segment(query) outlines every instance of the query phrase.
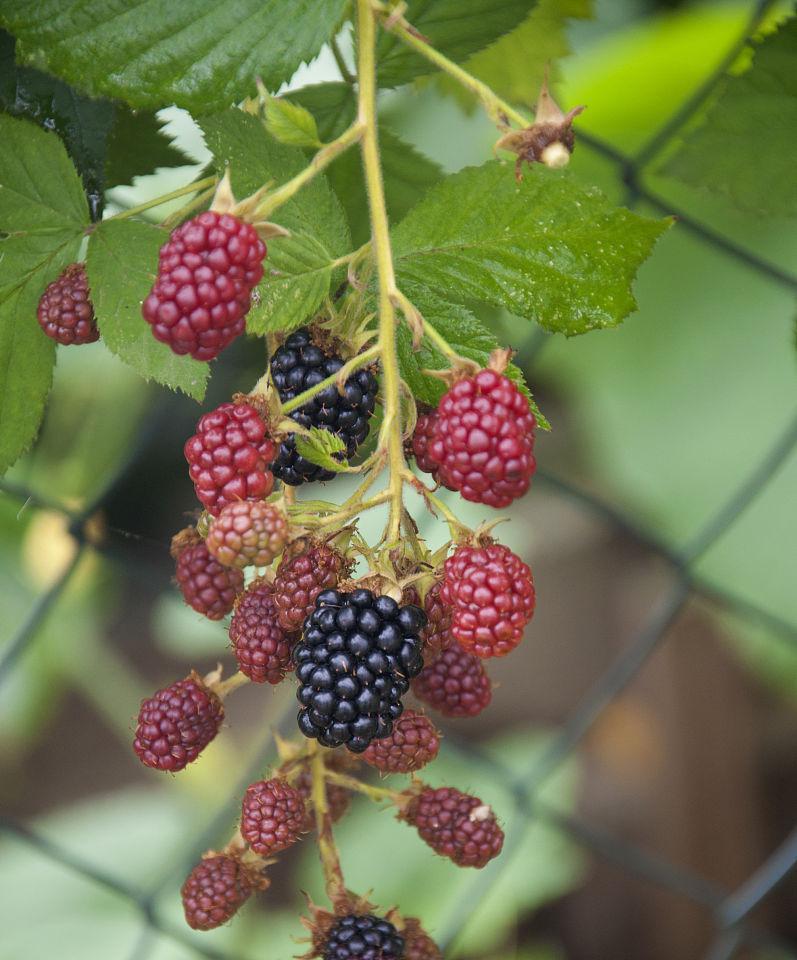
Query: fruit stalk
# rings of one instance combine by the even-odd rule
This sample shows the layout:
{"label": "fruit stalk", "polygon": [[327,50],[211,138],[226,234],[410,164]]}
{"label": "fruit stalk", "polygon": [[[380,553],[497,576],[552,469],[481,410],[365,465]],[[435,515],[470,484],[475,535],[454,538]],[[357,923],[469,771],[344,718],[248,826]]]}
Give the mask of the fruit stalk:
{"label": "fruit stalk", "polygon": [[345,904],[347,900],[347,893],[339,858],[332,831],[332,821],[327,801],[326,780],[327,773],[322,748],[314,741],[310,741],[308,748],[310,755],[310,765],[312,781],[311,796],[315,814],[318,848],[325,879],[326,892],[332,905]]}

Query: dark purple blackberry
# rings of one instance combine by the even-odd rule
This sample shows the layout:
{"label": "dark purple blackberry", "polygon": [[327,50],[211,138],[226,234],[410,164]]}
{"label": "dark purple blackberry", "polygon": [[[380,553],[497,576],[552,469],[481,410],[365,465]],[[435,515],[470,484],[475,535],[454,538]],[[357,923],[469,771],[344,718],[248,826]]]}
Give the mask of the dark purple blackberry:
{"label": "dark purple blackberry", "polygon": [[[318,394],[309,402],[290,414],[291,419],[303,426],[322,428],[337,434],[346,443],[346,457],[350,458],[367,436],[378,390],[377,380],[369,371],[362,369],[353,374],[345,383],[343,396],[334,384]],[[312,342],[310,330],[303,328],[290,335],[282,346],[276,350],[271,360],[271,372],[274,384],[282,401],[286,402],[340,370],[344,363],[341,357],[324,351]],[[305,459],[297,453],[293,436],[284,440],[271,467],[273,474],[288,485],[297,486],[310,481],[333,479],[335,474]]]}
{"label": "dark purple blackberry", "polygon": [[332,927],[324,947],[323,960],[402,960],[405,954],[405,942],[393,924],[383,918],[368,914],[359,916],[355,915],[344,916]]}
{"label": "dark purple blackberry", "polygon": [[410,681],[422,668],[420,632],[426,622],[426,616],[420,608],[409,604],[400,606],[391,598],[383,595],[375,596],[370,590],[358,589],[351,592],[325,590],[317,596],[314,611],[305,619],[302,639],[293,650],[299,687],[297,697],[303,708],[297,717],[301,732],[328,747],[346,746],[351,752],[360,753],[374,740],[390,736],[394,722],[403,712],[401,697],[409,690]]}

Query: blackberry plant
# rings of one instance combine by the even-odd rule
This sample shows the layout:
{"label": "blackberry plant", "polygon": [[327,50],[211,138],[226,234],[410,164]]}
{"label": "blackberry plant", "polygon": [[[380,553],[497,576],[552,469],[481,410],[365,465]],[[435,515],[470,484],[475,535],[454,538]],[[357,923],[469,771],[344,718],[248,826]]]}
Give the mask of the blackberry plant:
{"label": "blackberry plant", "polygon": [[[186,0],[170,5],[173,33],[154,42],[145,9],[131,9],[118,36],[101,0],[67,4],[58,19],[0,0],[0,24],[17,33],[24,52],[102,105],[111,97],[145,113],[173,103],[192,112],[212,155],[211,174],[98,222],[97,176],[81,169],[86,157],[29,119],[0,116],[0,271],[13,270],[13,283],[0,282],[0,308],[14,326],[1,414],[0,466],[6,467],[34,440],[49,387],[55,345],[101,342],[144,376],[203,400],[211,362],[243,334],[265,341],[262,377],[202,416],[183,450],[201,511],[173,540],[177,582],[189,606],[214,621],[232,613],[229,635],[238,670],[179,679],[142,703],[133,748],[146,766],[173,773],[198,760],[221,730],[227,697],[244,684],[296,683],[296,737],[278,741],[279,764],[244,793],[239,824],[222,850],[209,851],[184,882],[182,893],[188,925],[206,931],[228,921],[256,890],[266,890],[271,859],[304,837],[318,846],[331,910],[310,906],[311,955],[332,960],[435,960],[440,953],[419,919],[372,905],[345,884],[332,830],[355,792],[387,805],[433,849],[463,867],[480,868],[502,852],[503,836],[496,811],[453,786],[433,788],[414,778],[400,790],[367,782],[368,770],[410,775],[434,763],[442,738],[417,701],[451,719],[476,716],[494,696],[484,659],[511,654],[532,618],[537,598],[529,565],[496,540],[491,524],[470,529],[440,486],[486,507],[503,509],[530,489],[539,431],[550,429],[506,348],[473,311],[479,303],[570,336],[616,325],[634,308],[633,277],[667,224],[630,214],[564,173],[575,143],[573,121],[582,108],[560,111],[544,83],[533,123],[460,64],[513,28],[532,4],[504,4],[498,12],[442,3],[318,2],[296,18],[287,2],[251,5],[261,40],[232,39],[221,4],[200,17]],[[446,177],[430,160],[413,205],[396,202],[394,177],[380,149],[377,93],[439,70],[476,97],[497,127],[502,158]],[[270,95],[328,39],[341,69],[341,81],[279,98]],[[432,550],[404,501],[412,490],[439,524],[444,543]],[[386,515],[382,535],[368,544],[356,526],[361,515],[376,508]],[[352,475],[357,485],[341,503],[326,497],[338,474]],[[339,32],[354,31],[354,72],[336,46]],[[158,227],[144,216],[166,201],[183,201]],[[362,177],[334,179],[359,149]],[[394,134],[383,130],[383,149],[407,149]],[[367,241],[353,241],[367,210]],[[94,23],[93,40],[78,25]]]}

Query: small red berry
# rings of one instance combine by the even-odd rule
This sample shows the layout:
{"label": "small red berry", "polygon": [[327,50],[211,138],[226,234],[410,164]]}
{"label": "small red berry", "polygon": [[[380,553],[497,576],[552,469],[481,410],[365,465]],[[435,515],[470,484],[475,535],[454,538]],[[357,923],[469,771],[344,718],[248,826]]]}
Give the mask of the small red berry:
{"label": "small red berry", "polygon": [[429,448],[436,434],[436,423],[437,417],[436,410],[418,417],[415,429],[412,438],[412,450],[417,465],[420,470],[431,475],[437,480],[438,463],[430,457]]}
{"label": "small red berry", "polygon": [[226,855],[214,855],[202,859],[191,871],[181,889],[181,895],[186,922],[193,929],[205,931],[219,927],[231,919],[248,899],[255,885],[250,874],[240,861],[234,857]]}
{"label": "small red berry", "polygon": [[193,762],[218,733],[224,717],[223,705],[218,696],[206,686],[195,673],[158,691],[150,698],[141,702],[133,748],[141,761],[147,766],[165,771],[176,772]]}
{"label": "small red berry", "polygon": [[81,263],[73,263],[62,272],[59,277],[48,285],[40,299],[37,311],[38,322],[46,335],[63,345],[79,345],[96,341],[100,335],[96,325],[93,307],[90,297],[85,266]]}
{"label": "small red berry", "polygon": [[388,737],[372,741],[368,748],[362,753],[362,759],[384,773],[410,773],[420,769],[436,757],[439,749],[439,734],[429,719],[424,715],[412,710],[406,710],[394,723],[392,732]]}
{"label": "small red berry", "polygon": [[435,789],[426,787],[411,799],[399,817],[416,827],[421,838],[439,854],[450,859],[459,866],[483,867],[501,852],[504,836],[491,808],[476,797],[465,794],[454,788],[444,787]]}
{"label": "small red berry", "polygon": [[271,585],[261,579],[253,582],[239,598],[230,624],[229,635],[240,671],[255,682],[277,684],[282,681],[291,667],[291,654],[293,638],[284,631],[277,621],[277,613]]}
{"label": "small red berry", "polygon": [[254,407],[246,402],[227,402],[202,417],[197,426],[197,432],[185,444],[184,453],[189,465],[189,473],[198,498],[212,515],[218,516],[227,503],[244,500],[262,500],[270,494],[275,481],[269,467],[278,449],[267,433],[266,423]]}
{"label": "small red berry", "polygon": [[176,560],[176,579],[185,600],[193,609],[212,620],[220,620],[232,610],[236,596],[244,587],[244,578],[240,570],[223,566],[210,555],[206,545],[193,530],[186,530],[173,539],[172,550]]}
{"label": "small red berry", "polygon": [[158,272],[153,288],[143,303],[142,312],[158,340],[168,344],[176,354],[190,354],[195,360],[210,361],[244,331],[246,315],[250,307],[252,290],[262,279],[266,247],[253,227],[231,215],[206,211],[177,227],[160,250]]}
{"label": "small red berry", "polygon": [[282,551],[288,537],[288,523],[284,512],[276,506],[262,501],[245,501],[230,502],[224,507],[218,517],[211,522],[206,541],[209,552],[223,565],[241,568],[248,566],[264,567],[269,565]]}
{"label": "small red berry", "polygon": [[299,837],[303,830],[306,816],[304,799],[297,789],[280,777],[255,782],[248,787],[243,800],[240,827],[242,836],[254,852],[263,855],[269,855],[291,846]]}
{"label": "small red berry", "polygon": [[465,499],[495,507],[505,507],[526,492],[536,467],[533,451],[536,422],[527,399],[507,377],[490,369],[483,369],[475,376],[461,379],[442,397],[434,420],[433,433],[423,453],[425,462],[437,465],[437,479],[446,487],[460,492]]}
{"label": "small red berry", "polygon": [[492,698],[492,686],[481,659],[465,651],[456,642],[440,653],[436,659],[426,665],[419,676],[412,683],[413,692],[421,700],[444,715],[451,717],[474,717],[486,709]]}
{"label": "small red berry", "polygon": [[347,575],[350,565],[344,556],[328,544],[312,544],[303,552],[291,557],[285,557],[281,562],[274,581],[274,597],[278,610],[279,623],[288,631],[297,631],[301,629],[305,620],[314,610],[316,598],[322,591],[336,587],[339,581]]}
{"label": "small red berry", "polygon": [[427,625],[420,634],[424,645],[423,652],[427,661],[435,656],[455,642],[451,630],[453,614],[452,608],[441,600],[442,580],[437,580],[427,592],[423,607],[427,617]]}
{"label": "small red berry", "polygon": [[481,657],[505,656],[521,642],[525,626],[532,618],[535,607],[535,592],[530,567],[504,545],[491,544],[478,547],[462,545],[445,561],[445,575],[440,595],[441,600],[453,608],[452,634],[464,649]]}

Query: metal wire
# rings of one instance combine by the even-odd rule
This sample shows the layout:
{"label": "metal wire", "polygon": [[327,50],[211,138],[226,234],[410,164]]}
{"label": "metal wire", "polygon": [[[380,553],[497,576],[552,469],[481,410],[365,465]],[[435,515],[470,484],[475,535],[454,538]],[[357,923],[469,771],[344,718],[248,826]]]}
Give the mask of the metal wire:
{"label": "metal wire", "polygon": [[[597,827],[548,806],[538,795],[547,778],[575,751],[584,735],[647,661],[693,598],[702,598],[753,624],[764,626],[785,643],[797,644],[797,626],[695,572],[695,562],[726,534],[797,447],[797,411],[793,419],[741,485],[691,539],[679,549],[666,543],[627,513],[558,477],[541,470],[537,479],[555,493],[625,535],[671,567],[672,583],[647,623],[629,641],[624,651],[584,696],[542,755],[519,777],[477,746],[446,737],[447,749],[464,752],[472,763],[488,767],[513,795],[515,809],[503,855],[478,874],[453,909],[447,927],[439,938],[442,948],[450,948],[484,894],[507,866],[530,819],[537,819],[557,829],[600,858],[707,911],[715,923],[715,936],[705,960],[732,960],[745,946],[772,947],[797,960],[797,948],[751,922],[750,914],[797,865],[797,827],[736,891],[725,891],[694,872],[667,861]],[[627,190],[628,203],[643,202],[677,217],[680,228],[777,284],[797,291],[797,278],[673,205],[644,184],[646,169],[714,93],[717,86],[774,5],[772,0],[758,0],[752,7],[749,23],[714,71],[633,158],[592,135],[580,135],[583,144],[611,161]],[[178,868],[172,867],[147,890],[139,889],[13,819],[0,817],[0,831],[133,904],[141,914],[141,929],[129,955],[131,960],[147,960],[163,936],[211,960],[239,960],[231,952],[219,952],[191,939],[187,932],[164,921],[154,908],[158,897],[173,881]],[[75,541],[75,554],[56,582],[36,600],[27,617],[0,656],[0,685],[36,639],[40,628],[69,583],[89,545],[85,535],[86,521],[99,509],[135,462],[143,446],[143,438],[106,489],[80,513],[13,483],[0,482],[0,490],[35,509],[59,510],[65,517]],[[190,852],[191,862],[214,839],[230,813],[226,803],[210,821]],[[242,775],[242,788],[264,766],[272,748],[264,744]],[[137,534],[112,528],[108,532],[120,545],[144,539]],[[522,359],[531,364],[546,340],[542,337],[528,346]],[[290,705],[276,724],[280,726],[293,709]]]}

